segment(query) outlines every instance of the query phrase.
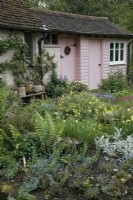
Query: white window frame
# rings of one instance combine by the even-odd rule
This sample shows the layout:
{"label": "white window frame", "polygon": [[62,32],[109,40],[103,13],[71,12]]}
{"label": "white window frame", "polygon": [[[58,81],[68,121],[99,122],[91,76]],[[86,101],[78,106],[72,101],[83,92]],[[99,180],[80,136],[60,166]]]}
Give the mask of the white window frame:
{"label": "white window frame", "polygon": [[[109,65],[114,65],[125,64],[126,63],[125,60],[125,54],[126,50],[125,52],[126,49],[125,48],[126,46],[124,41],[110,41],[110,45],[111,45],[112,42],[113,44],[113,48],[111,49],[110,47],[109,45],[109,50],[110,52],[109,52],[111,55],[111,50],[114,52],[113,53],[113,61],[110,61],[109,59]],[[115,60],[116,56],[116,50],[118,50],[118,61]],[[123,60],[120,60],[121,54],[121,50],[123,50]],[[120,44],[118,45],[119,47],[120,48],[116,49],[116,43]],[[123,44],[123,48],[121,48],[121,46],[119,45]],[[109,58],[110,60],[110,55]]]}

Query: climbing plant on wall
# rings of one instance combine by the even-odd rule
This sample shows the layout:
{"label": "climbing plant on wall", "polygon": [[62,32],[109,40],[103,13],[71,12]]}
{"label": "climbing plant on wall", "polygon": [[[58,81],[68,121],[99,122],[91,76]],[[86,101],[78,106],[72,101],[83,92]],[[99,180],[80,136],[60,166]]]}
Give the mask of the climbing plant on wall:
{"label": "climbing plant on wall", "polygon": [[[15,35],[11,36],[10,36],[2,40],[0,40],[0,56],[1,56],[7,52],[9,50],[15,50],[14,53],[13,58],[10,62],[8,61],[7,61],[0,63],[0,73],[2,73],[6,70],[11,68],[12,70],[12,63],[14,66],[14,62],[16,59],[17,61],[19,56],[19,59],[20,62],[20,58],[23,62],[26,60],[27,47],[26,43],[24,43],[23,39],[21,37],[17,36],[13,36]],[[19,55],[18,57],[17,55],[19,54]]]}
{"label": "climbing plant on wall", "polygon": [[10,36],[2,40],[0,40],[0,56],[1,56],[5,53],[10,49],[17,49],[23,51],[21,52],[26,52],[27,50],[27,45],[24,43],[22,38],[18,36]]}
{"label": "climbing plant on wall", "polygon": [[35,61],[35,63],[29,65],[27,62],[28,58],[27,57],[27,52],[28,48],[26,44],[27,43],[24,43],[23,39],[17,36],[11,36],[3,40],[0,40],[0,56],[1,56],[11,49],[15,50],[12,58],[11,61],[7,61],[2,63],[0,63],[0,73],[4,73],[6,70],[10,70],[13,72],[14,78],[14,83],[18,86],[24,85],[25,84],[31,82],[35,84],[42,84],[43,82],[43,78],[47,72],[54,70],[56,68],[56,64],[53,59],[54,59],[54,56],[52,56],[45,50],[46,49],[42,50],[42,54],[40,56],[36,56]]}
{"label": "climbing plant on wall", "polygon": [[0,63],[0,73],[2,74],[7,70],[12,70],[14,77],[14,81],[16,84],[17,85],[21,85],[24,81],[24,73],[26,72],[27,68],[26,62],[27,58],[27,45],[23,40],[21,37],[12,35],[2,40],[0,40],[0,56],[1,56],[7,52],[9,50],[14,50],[14,53],[12,58],[11,61],[7,61]]}

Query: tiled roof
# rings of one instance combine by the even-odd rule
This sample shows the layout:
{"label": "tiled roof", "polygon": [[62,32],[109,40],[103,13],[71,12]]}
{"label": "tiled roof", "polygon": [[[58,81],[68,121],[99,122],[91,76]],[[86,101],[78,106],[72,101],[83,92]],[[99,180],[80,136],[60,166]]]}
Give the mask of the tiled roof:
{"label": "tiled roof", "polygon": [[37,31],[45,31],[44,29],[45,25],[47,27],[52,31],[71,33],[83,34],[99,36],[100,35],[104,36],[108,36],[133,37],[133,34],[122,28],[117,26],[105,17],[97,17],[80,15],[67,13],[49,11],[38,9],[31,8],[31,7],[27,5],[26,1],[20,0],[0,0],[0,27],[3,28],[24,30]]}
{"label": "tiled roof", "polygon": [[38,31],[42,29],[42,25],[40,20],[38,16],[36,14],[33,9],[29,7],[25,1],[19,0],[1,0],[0,3],[0,27],[5,28],[17,29],[24,30],[36,30]]}
{"label": "tiled roof", "polygon": [[130,32],[118,26],[111,22],[108,18],[104,17],[97,17],[80,15],[68,13],[56,12],[43,10],[39,9],[35,9],[35,11],[40,17],[42,21],[42,23],[48,27],[52,30],[59,31],[74,33],[84,34],[91,35],[96,35],[115,36],[124,36],[128,37],[133,36]]}

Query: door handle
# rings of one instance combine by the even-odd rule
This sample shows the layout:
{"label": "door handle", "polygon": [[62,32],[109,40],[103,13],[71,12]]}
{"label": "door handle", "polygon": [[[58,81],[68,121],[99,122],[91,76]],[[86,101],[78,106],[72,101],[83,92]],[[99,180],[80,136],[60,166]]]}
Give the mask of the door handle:
{"label": "door handle", "polygon": [[60,55],[60,58],[64,58],[64,56]]}

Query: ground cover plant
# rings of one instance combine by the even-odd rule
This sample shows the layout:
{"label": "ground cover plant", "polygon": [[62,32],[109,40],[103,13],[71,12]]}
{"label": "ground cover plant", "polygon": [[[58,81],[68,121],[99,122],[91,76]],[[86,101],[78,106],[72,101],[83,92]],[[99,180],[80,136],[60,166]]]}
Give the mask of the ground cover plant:
{"label": "ground cover plant", "polygon": [[[0,132],[0,199],[21,200],[33,200],[37,199],[42,200],[51,200],[74,199],[79,200],[84,199],[115,200],[119,199],[124,200],[132,200],[133,196],[133,128],[133,102],[132,98],[125,98],[133,95],[131,90],[127,88],[124,90],[116,92],[112,94],[108,92],[92,92],[88,90],[87,86],[79,82],[73,82],[68,84],[66,80],[60,83],[60,88],[64,88],[63,93],[57,93],[60,95],[52,95],[53,98],[48,98],[44,100],[38,100],[29,105],[22,105],[18,98],[13,93],[3,82],[0,86],[1,91],[0,94],[1,123]],[[117,98],[123,98],[120,100]]]}

